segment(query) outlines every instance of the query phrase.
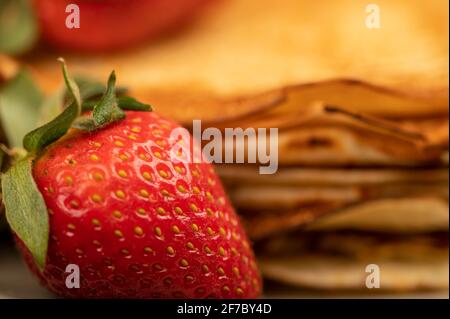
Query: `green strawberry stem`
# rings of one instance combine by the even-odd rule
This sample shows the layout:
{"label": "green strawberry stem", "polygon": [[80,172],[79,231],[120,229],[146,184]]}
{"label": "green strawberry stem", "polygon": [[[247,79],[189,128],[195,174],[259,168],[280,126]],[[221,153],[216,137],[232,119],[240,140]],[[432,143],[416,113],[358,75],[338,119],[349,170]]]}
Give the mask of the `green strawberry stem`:
{"label": "green strawberry stem", "polygon": [[69,77],[66,65],[63,59],[61,58],[57,60],[62,63],[62,71],[68,92],[72,99],[70,105],[59,115],[54,119],[48,123],[28,133],[24,138],[23,145],[26,150],[30,152],[36,152],[63,136],[68,130],[77,117],[81,114],[81,100],[80,91],[75,81]]}
{"label": "green strawberry stem", "polygon": [[119,108],[116,101],[115,88],[116,78],[115,71],[112,71],[109,77],[106,91],[99,102],[94,107],[92,115],[93,115],[94,122],[98,128],[107,125],[111,123],[125,118],[125,112]]}
{"label": "green strawberry stem", "polygon": [[[64,59],[58,59],[62,66],[62,71],[67,92],[68,106],[62,112],[49,122],[29,132],[23,139],[23,146],[28,153],[20,152],[21,156],[1,178],[4,203],[7,221],[14,233],[27,247],[41,272],[45,267],[49,232],[49,221],[47,208],[44,200],[33,178],[33,163],[42,150],[62,137],[73,127],[78,129],[91,131],[100,129],[114,122],[124,119],[126,115],[122,108],[143,111],[151,111],[151,106],[139,102],[129,97],[123,97],[117,98],[115,84],[116,80],[115,71],[111,73],[107,83],[106,89],[100,99],[93,104],[89,100],[98,96],[100,85],[95,82],[84,81],[82,94],[77,82],[70,77]],[[83,115],[83,96],[88,99],[89,106],[92,110],[91,114]],[[57,100],[64,95],[59,94]]]}

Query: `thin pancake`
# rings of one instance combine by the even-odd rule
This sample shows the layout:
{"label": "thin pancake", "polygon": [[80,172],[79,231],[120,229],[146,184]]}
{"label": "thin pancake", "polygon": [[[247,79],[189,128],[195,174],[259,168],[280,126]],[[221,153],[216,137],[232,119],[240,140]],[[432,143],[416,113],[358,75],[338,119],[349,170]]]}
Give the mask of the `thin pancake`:
{"label": "thin pancake", "polygon": [[398,169],[392,168],[367,168],[363,169],[359,168],[348,169],[342,168],[326,168],[284,167],[279,169],[275,175],[262,175],[258,173],[258,168],[254,166],[234,165],[216,165],[215,169],[225,183],[231,186],[236,184],[255,185],[283,185],[287,186],[298,185],[306,185],[310,186],[323,185],[327,186],[336,185],[381,185],[389,183],[423,183],[446,182],[448,181],[449,172],[447,168]]}
{"label": "thin pancake", "polygon": [[360,233],[316,233],[297,236],[293,235],[269,241],[263,249],[263,253],[259,257],[259,265],[263,275],[267,278],[291,285],[320,289],[366,289],[367,265],[374,264],[380,267],[380,289],[389,290],[448,289],[448,234],[443,233],[418,236],[383,236]]}
{"label": "thin pancake", "polygon": [[449,227],[449,221],[448,200],[430,197],[428,198],[415,198],[389,199],[379,200],[349,208],[325,216],[306,226],[305,230],[332,230],[349,229],[371,231],[401,233],[412,233],[440,231],[448,231]]}
{"label": "thin pancake", "polygon": [[[368,14],[364,10],[368,3],[361,0],[346,0],[333,2],[298,0],[281,0],[276,5],[270,0],[221,1],[190,28],[174,36],[153,44],[118,54],[93,57],[64,54],[73,71],[89,74],[102,79],[114,68],[120,77],[121,85],[127,85],[140,97],[151,103],[157,96],[180,96],[174,103],[157,103],[156,110],[179,114],[178,119],[185,118],[183,106],[190,103],[194,105],[199,95],[210,101],[224,101],[228,105],[237,98],[249,97],[263,93],[281,90],[286,99],[297,105],[305,107],[315,100],[330,97],[327,102],[365,113],[384,116],[402,117],[448,114],[448,3],[443,1],[401,0],[397,1],[381,0],[376,3],[381,9],[381,29],[368,29],[365,23]],[[47,89],[54,88],[60,77],[58,67],[54,60],[59,53],[34,53],[24,60],[34,67],[35,73]],[[213,112],[219,119],[222,115],[223,108],[215,108]],[[237,113],[247,114],[250,110],[243,108]]]}
{"label": "thin pancake", "polygon": [[314,205],[309,205],[290,211],[266,212],[262,211],[258,214],[249,214],[241,213],[248,235],[255,240],[264,238],[296,229],[310,227],[320,229],[327,229],[335,227],[339,229],[352,229],[403,233],[442,230],[448,230],[448,200],[437,197],[412,197],[408,198],[380,199],[353,204],[340,201],[318,203]]}
{"label": "thin pancake", "polygon": [[[276,106],[253,115],[229,121],[216,122],[215,125],[223,130],[228,127],[252,128],[269,127],[279,128],[278,151],[280,165],[357,165],[361,166],[374,165],[392,165],[413,166],[440,162],[442,155],[448,148],[448,118],[444,117],[409,120],[388,120],[350,111],[339,107],[329,106],[320,103],[316,103],[306,110],[299,107],[289,110],[282,110],[284,106]],[[242,146],[232,145],[236,151],[247,153],[246,145]],[[203,129],[209,125],[202,124]]]}
{"label": "thin pancake", "polygon": [[448,184],[444,182],[443,183],[417,184],[408,183],[404,184],[392,184],[361,186],[356,185],[350,186],[282,186],[247,186],[243,185],[238,187],[229,188],[228,193],[234,205],[240,210],[245,212],[266,213],[273,211],[282,211],[295,210],[313,204],[339,202],[348,205],[376,199],[389,198],[399,198],[419,196],[424,197],[430,196],[448,199]]}
{"label": "thin pancake", "polygon": [[259,267],[264,277],[287,284],[304,288],[325,289],[335,290],[340,289],[366,289],[365,282],[368,275],[365,271],[365,267],[370,264],[375,263],[381,267],[380,285],[381,291],[392,290],[425,290],[448,289],[448,272],[449,268],[448,257],[438,258],[428,258],[422,261],[387,261],[375,259],[369,259],[365,261],[356,261],[330,256],[318,256],[314,257],[294,258],[281,259],[259,259]]}

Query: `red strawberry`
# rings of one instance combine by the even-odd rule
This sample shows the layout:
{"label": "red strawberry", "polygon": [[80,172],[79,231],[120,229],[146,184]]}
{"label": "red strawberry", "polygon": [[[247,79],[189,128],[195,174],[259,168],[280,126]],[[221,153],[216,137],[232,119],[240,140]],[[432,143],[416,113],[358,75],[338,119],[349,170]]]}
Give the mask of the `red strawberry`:
{"label": "red strawberry", "polygon": [[[50,289],[61,296],[80,297],[162,297],[203,298],[207,297],[228,298],[250,298],[259,296],[261,285],[254,257],[247,238],[212,166],[206,163],[174,163],[170,158],[170,151],[177,141],[169,136],[178,125],[152,112],[127,111],[125,119],[94,132],[72,131],[60,140],[53,144],[36,160],[33,173],[37,185],[45,200],[50,216],[50,237],[45,269],[42,274],[32,267]],[[82,278],[80,289],[67,289],[65,283],[65,269],[68,264],[78,264]]]}
{"label": "red strawberry", "polygon": [[[131,45],[141,43],[146,40],[155,38],[171,30],[175,30],[180,27],[212,0],[107,0],[97,1],[75,0],[34,0],[33,3],[39,19],[41,32],[44,39],[50,44],[66,50],[79,50],[88,52],[97,51],[108,51],[116,49],[127,48]],[[66,8],[71,4],[79,6],[80,16],[80,28],[66,28],[66,22],[69,15]]]}

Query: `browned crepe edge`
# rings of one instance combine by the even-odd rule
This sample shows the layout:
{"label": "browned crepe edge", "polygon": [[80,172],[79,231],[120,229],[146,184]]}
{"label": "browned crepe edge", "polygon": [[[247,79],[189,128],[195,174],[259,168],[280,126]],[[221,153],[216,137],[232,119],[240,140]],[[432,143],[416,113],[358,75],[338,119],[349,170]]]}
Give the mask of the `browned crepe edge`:
{"label": "browned crepe edge", "polygon": [[306,205],[295,210],[272,212],[264,212],[262,211],[258,214],[247,214],[242,211],[240,211],[247,233],[252,240],[260,240],[271,236],[277,234],[285,233],[292,230],[299,229],[303,229],[321,218],[325,218],[331,214],[338,214],[341,210],[352,207],[356,208],[360,205],[371,201],[331,201],[329,202],[319,202],[315,204]]}

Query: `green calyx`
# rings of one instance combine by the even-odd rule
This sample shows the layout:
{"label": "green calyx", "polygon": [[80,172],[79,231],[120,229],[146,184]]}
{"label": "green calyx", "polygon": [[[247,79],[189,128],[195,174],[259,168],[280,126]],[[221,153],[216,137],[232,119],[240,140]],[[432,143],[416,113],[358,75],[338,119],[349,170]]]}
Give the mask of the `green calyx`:
{"label": "green calyx", "polygon": [[[49,221],[47,209],[44,199],[33,178],[33,162],[41,151],[65,135],[72,128],[88,131],[93,131],[101,129],[117,121],[124,119],[126,115],[125,110],[151,111],[151,107],[132,98],[122,95],[126,91],[121,88],[117,91],[115,86],[116,78],[114,70],[110,75],[106,86],[94,81],[81,78],[74,79],[69,76],[66,65],[63,59],[59,59],[62,69],[66,89],[45,100],[30,79],[26,72],[20,74],[6,91],[0,90],[0,115],[4,114],[11,119],[26,115],[26,108],[34,109],[33,122],[43,122],[43,118],[54,117],[50,121],[32,130],[23,136],[23,146],[27,153],[21,152],[15,152],[22,155],[2,176],[1,180],[3,201],[6,209],[6,218],[12,230],[25,245],[33,257],[38,268],[42,271],[45,267],[47,253],[49,232]],[[14,130],[9,129],[6,135],[8,138],[14,134]],[[40,104],[40,108],[36,108],[36,102]],[[4,128],[5,124],[0,121],[0,125]],[[18,138],[11,138],[13,142]],[[17,142],[12,145],[18,147]],[[62,104],[66,106],[61,110]]]}
{"label": "green calyx", "polygon": [[114,70],[110,76],[108,80],[107,88],[104,95],[101,98],[93,107],[92,117],[86,116],[78,120],[74,125],[76,128],[90,131],[95,130],[115,121],[125,118],[125,112],[118,106],[115,94],[115,86],[116,78]]}
{"label": "green calyx", "polygon": [[39,127],[25,135],[23,142],[23,147],[30,152],[36,152],[63,136],[68,131],[72,124],[81,113],[81,100],[80,91],[74,80],[70,78],[64,60],[59,59],[62,65],[64,79],[70,98],[70,103],[56,118],[40,127]]}
{"label": "green calyx", "polygon": [[[83,130],[92,131],[99,129],[114,122],[125,118],[125,113],[120,106],[126,109],[131,106],[135,108],[140,107],[140,111],[151,111],[151,107],[147,105],[125,96],[117,98],[115,86],[116,78],[114,70],[109,77],[106,87],[102,96],[98,99],[99,92],[103,89],[102,85],[96,82],[83,80],[81,90],[76,81],[69,77],[66,65],[63,59],[59,59],[62,65],[64,80],[66,85],[68,105],[56,118],[40,127],[30,132],[24,137],[23,144],[24,148],[30,152],[36,152],[65,135],[71,127]],[[81,116],[82,111],[88,109],[92,109],[92,114]],[[82,102],[82,96],[87,100]]]}

